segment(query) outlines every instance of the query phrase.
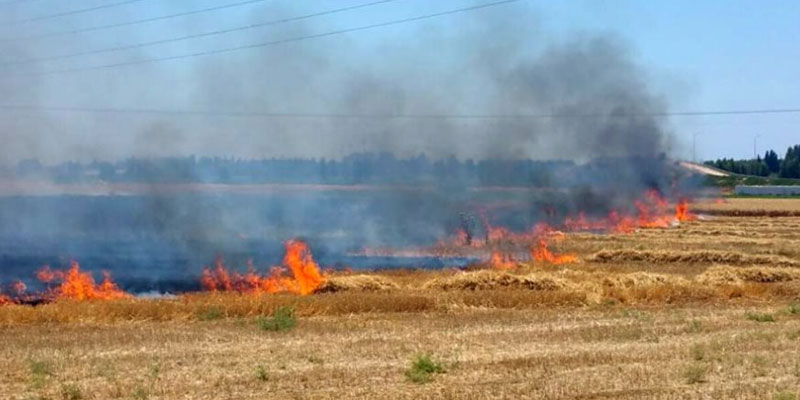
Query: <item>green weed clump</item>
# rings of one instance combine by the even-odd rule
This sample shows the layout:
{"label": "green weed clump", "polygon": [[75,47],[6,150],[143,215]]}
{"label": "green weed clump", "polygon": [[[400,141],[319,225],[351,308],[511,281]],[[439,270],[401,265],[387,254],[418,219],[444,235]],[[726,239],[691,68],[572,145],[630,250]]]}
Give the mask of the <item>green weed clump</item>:
{"label": "green weed clump", "polygon": [[770,314],[762,313],[748,312],[745,317],[749,320],[757,322],[775,322],[775,320],[774,316]]}
{"label": "green weed clump", "polygon": [[286,306],[277,309],[271,317],[260,317],[257,321],[260,330],[277,332],[290,330],[295,327],[297,323],[294,308]]}
{"label": "green weed clump", "polygon": [[696,384],[706,382],[706,376],[708,369],[706,365],[702,364],[694,364],[685,368],[684,373],[684,377],[688,384]]}
{"label": "green weed clump", "polygon": [[798,400],[798,397],[796,393],[787,391],[782,391],[775,393],[772,397],[773,400]]}
{"label": "green weed clump", "polygon": [[197,317],[200,321],[209,321],[221,319],[224,316],[223,311],[216,307],[211,307],[209,308],[198,312]]}
{"label": "green weed clump", "polygon": [[420,354],[415,357],[412,361],[411,367],[406,371],[406,375],[410,381],[419,384],[430,382],[433,378],[434,374],[446,372],[442,364],[432,359],[430,355]]}

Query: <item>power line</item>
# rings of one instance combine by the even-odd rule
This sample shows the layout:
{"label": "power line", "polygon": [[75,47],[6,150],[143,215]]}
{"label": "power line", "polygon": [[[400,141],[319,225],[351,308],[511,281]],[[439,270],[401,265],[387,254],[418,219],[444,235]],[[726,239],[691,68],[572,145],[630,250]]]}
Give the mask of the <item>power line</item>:
{"label": "power line", "polygon": [[25,41],[68,35],[97,31],[115,28],[142,24],[181,17],[231,8],[259,3],[267,0],[248,0],[234,3],[177,13],[142,19],[105,25],[60,31],[38,35],[4,39],[0,39],[0,42]]}
{"label": "power line", "polygon": [[597,113],[575,114],[571,113],[567,114],[552,113],[542,114],[357,114],[315,113],[297,113],[191,110],[143,108],[106,108],[17,105],[0,105],[0,111],[33,111],[95,113],[124,114],[142,114],[230,117],[281,118],[306,119],[325,118],[348,119],[455,119],[472,120],[527,119],[614,118],[661,117],[745,115],[793,114],[800,113],[800,108],[729,110],[689,111],[642,113],[619,113],[607,114]]}
{"label": "power line", "polygon": [[39,0],[6,0],[8,1],[4,1],[0,2],[0,6],[7,5],[23,3],[28,3],[32,2],[37,1]]}
{"label": "power line", "polygon": [[13,21],[7,21],[2,23],[6,25],[15,25],[25,23],[34,22],[67,16],[95,11],[105,9],[121,6],[143,1],[146,0],[126,0],[118,2],[106,4],[87,8],[67,11],[46,15],[24,19]]}
{"label": "power line", "polygon": [[4,77],[15,76],[40,76],[83,71],[98,70],[112,68],[191,58],[253,49],[294,42],[343,34],[412,22],[453,14],[471,11],[516,2],[521,0],[504,0],[429,14],[372,24],[321,33],[289,38],[254,44],[216,49],[178,55],[152,58],[86,67],[82,67],[47,71],[39,73],[29,73],[7,74]]}
{"label": "power line", "polygon": [[244,26],[218,30],[172,38],[134,44],[94,50],[64,55],[37,58],[1,63],[0,66],[7,66],[20,65],[58,60],[105,53],[142,48],[157,45],[223,34],[292,22],[347,11],[393,2],[398,0],[380,0],[362,4],[309,14],[252,24]]}

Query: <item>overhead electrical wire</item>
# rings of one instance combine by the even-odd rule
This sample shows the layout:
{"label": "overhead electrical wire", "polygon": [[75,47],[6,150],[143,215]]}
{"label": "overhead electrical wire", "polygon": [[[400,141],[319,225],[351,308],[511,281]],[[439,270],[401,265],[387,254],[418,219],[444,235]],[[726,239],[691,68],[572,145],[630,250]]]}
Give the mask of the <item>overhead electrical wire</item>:
{"label": "overhead electrical wire", "polygon": [[145,1],[147,0],[127,0],[118,2],[105,4],[92,7],[61,12],[18,20],[0,22],[0,25],[16,25],[26,23],[34,22],[73,15],[111,8],[117,7],[139,2]]}
{"label": "overhead electrical wire", "polygon": [[70,107],[26,105],[0,104],[0,111],[23,111],[99,113],[138,114],[151,114],[197,116],[233,117],[276,118],[300,118],[304,119],[323,118],[348,119],[460,119],[483,120],[518,119],[620,118],[708,116],[741,115],[800,114],[800,108],[780,108],[733,110],[687,111],[640,113],[614,113],[610,114],[596,113],[577,114],[573,113],[563,114],[556,113],[538,114],[348,114],[326,113],[306,113],[226,111],[132,108],[116,108]]}
{"label": "overhead electrical wire", "polygon": [[262,48],[270,46],[338,35],[413,22],[459,13],[482,9],[517,2],[522,0],[503,0],[428,14],[371,24],[314,34],[300,36],[253,44],[235,46],[169,56],[149,58],[85,67],[67,68],[34,73],[8,73],[3,77],[22,76],[39,76],[106,69],[184,59]]}
{"label": "overhead electrical wire", "polygon": [[172,38],[119,46],[63,55],[27,59],[15,61],[0,63],[0,67],[7,66],[21,65],[66,59],[90,55],[136,49],[163,44],[213,36],[235,32],[276,25],[286,23],[358,9],[393,2],[398,0],[380,0],[361,4],[324,11],[292,17],[284,18],[241,26]]}
{"label": "overhead electrical wire", "polygon": [[35,40],[47,38],[91,32],[136,25],[159,21],[215,11],[266,2],[268,0],[248,0],[238,2],[188,11],[129,21],[88,27],[65,30],[35,35],[0,39],[1,43],[9,42]]}
{"label": "overhead electrical wire", "polygon": [[40,1],[38,0],[8,0],[6,1],[0,1],[0,6],[15,4],[26,3],[34,2],[35,1]]}

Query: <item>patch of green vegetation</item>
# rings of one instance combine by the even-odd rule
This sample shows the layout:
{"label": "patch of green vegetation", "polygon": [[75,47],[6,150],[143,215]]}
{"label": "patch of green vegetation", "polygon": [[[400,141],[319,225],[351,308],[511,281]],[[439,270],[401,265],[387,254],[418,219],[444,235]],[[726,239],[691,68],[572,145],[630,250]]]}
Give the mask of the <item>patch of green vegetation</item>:
{"label": "patch of green vegetation", "polygon": [[[761,186],[766,185],[776,185],[791,186],[800,185],[800,179],[783,178],[775,177],[766,177],[742,175],[721,176],[707,176],[705,182],[706,186],[711,186],[725,188],[732,188],[738,185],[757,185]],[[764,197],[762,196],[746,196],[749,197]],[[789,197],[787,196],[775,196],[778,197]]]}
{"label": "patch of green vegetation", "polygon": [[52,376],[53,374],[49,363],[43,361],[37,360],[30,360],[30,370],[32,377],[32,384],[34,388],[42,388],[45,384],[47,377]]}
{"label": "patch of green vegetation", "polygon": [[765,313],[748,312],[745,317],[749,320],[757,322],[774,322],[776,321],[773,315]]}
{"label": "patch of green vegetation", "polygon": [[256,321],[260,329],[266,331],[286,331],[296,327],[296,318],[294,308],[286,306],[277,309],[272,316],[267,318],[261,317]]}
{"label": "patch of green vegetation", "polygon": [[423,384],[431,381],[434,374],[446,372],[442,364],[432,359],[430,355],[424,354],[419,354],[412,360],[411,367],[406,372],[405,374],[410,381],[419,384]]}
{"label": "patch of green vegetation", "polygon": [[62,400],[81,400],[84,398],[82,392],[79,387],[73,384],[64,384],[61,388],[61,396]]}
{"label": "patch of green vegetation", "polygon": [[259,381],[266,382],[269,380],[269,376],[264,366],[260,365],[256,367],[256,377]]}
{"label": "patch of green vegetation", "polygon": [[702,332],[703,328],[702,323],[698,320],[693,320],[689,322],[687,329],[688,332],[693,333],[698,333]]}
{"label": "patch of green vegetation", "polygon": [[706,355],[706,351],[705,346],[704,346],[700,344],[695,344],[691,349],[691,354],[692,358],[696,361],[701,361],[705,359]]}
{"label": "patch of green vegetation", "polygon": [[792,303],[787,307],[786,312],[789,314],[796,315],[800,314],[800,303]]}
{"label": "patch of green vegetation", "polygon": [[150,396],[150,392],[144,387],[140,385],[138,385],[134,391],[132,396],[134,400],[147,400]]}
{"label": "patch of green vegetation", "polygon": [[201,321],[208,321],[217,320],[223,318],[224,314],[222,310],[217,307],[211,307],[201,311],[197,313],[197,318]]}
{"label": "patch of green vegetation", "polygon": [[752,361],[754,369],[753,372],[756,377],[763,377],[767,375],[767,368],[769,364],[768,360],[766,358],[759,356],[755,356]]}
{"label": "patch of green vegetation", "polygon": [[322,365],[324,362],[321,358],[314,356],[309,356],[308,358],[308,362],[314,364]]}
{"label": "patch of green vegetation", "polygon": [[798,400],[798,396],[796,393],[788,391],[781,391],[776,393],[772,396],[772,400]]}
{"label": "patch of green vegetation", "polygon": [[704,364],[697,363],[699,364],[693,364],[686,367],[683,374],[685,379],[688,384],[696,384],[706,382],[706,375],[709,368]]}

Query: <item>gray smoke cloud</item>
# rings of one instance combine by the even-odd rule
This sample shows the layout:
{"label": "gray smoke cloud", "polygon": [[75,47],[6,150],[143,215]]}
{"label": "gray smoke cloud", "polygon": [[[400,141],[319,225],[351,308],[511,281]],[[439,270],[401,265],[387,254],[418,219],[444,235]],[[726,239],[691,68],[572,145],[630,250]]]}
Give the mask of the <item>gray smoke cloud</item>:
{"label": "gray smoke cloud", "polygon": [[[673,139],[660,114],[667,110],[667,100],[648,85],[650,78],[622,39],[610,34],[579,34],[557,39],[541,29],[536,12],[524,2],[416,23],[211,56],[124,67],[45,75],[37,73],[188,53],[303,36],[424,13],[400,1],[379,12],[319,18],[236,33],[127,51],[15,66],[0,66],[0,104],[120,109],[195,110],[336,115],[331,116],[245,118],[232,116],[65,112],[38,110],[0,110],[0,165],[36,157],[47,165],[65,161],[120,160],[130,157],[213,156],[244,158],[340,158],[358,152],[389,152],[403,159],[423,154],[430,159],[566,159],[584,162],[595,159],[657,156],[670,151]],[[151,289],[149,279],[189,282],[217,252],[267,263],[280,260],[280,242],[296,237],[307,238],[324,263],[344,262],[343,254],[363,246],[428,245],[466,225],[479,225],[480,215],[518,231],[528,229],[555,211],[567,213],[627,204],[645,188],[666,185],[659,160],[654,168],[643,168],[635,161],[621,161],[621,176],[589,169],[580,173],[565,168],[571,187],[566,193],[486,191],[461,176],[412,190],[341,191],[265,191],[259,194],[193,193],[165,194],[162,186],[145,184],[133,196],[0,196],[0,253],[16,270],[2,272],[10,277],[29,278],[31,270],[65,256],[76,257],[95,268],[106,267],[127,280],[129,287]],[[14,38],[99,24],[88,17],[49,20],[45,23],[0,26],[0,63],[106,48],[289,17],[355,3],[297,2],[293,6],[265,5],[231,12],[114,30],[23,41]],[[108,10],[103,13],[109,23],[185,11],[187,1],[160,1],[144,15]],[[70,2],[32,10],[29,2],[6,6],[6,21],[78,7]],[[536,118],[475,118],[475,116],[528,115]],[[541,179],[558,188],[564,178],[545,176]],[[196,8],[219,3],[197,0]],[[436,115],[460,115],[466,118],[440,118]]]}
{"label": "gray smoke cloud", "polygon": [[[24,111],[0,112],[0,139],[7,144],[0,153],[0,164],[36,157],[53,162],[68,160],[112,160],[131,156],[218,155],[242,157],[339,157],[361,151],[388,151],[404,158],[422,153],[432,157],[568,159],[583,161],[599,157],[648,156],[670,151],[672,139],[661,117],[629,115],[663,113],[668,102],[649,87],[648,78],[623,40],[610,34],[582,34],[558,40],[540,30],[536,12],[524,2],[397,27],[297,42],[246,51],[160,63],[32,77],[30,72],[96,65],[314,34],[340,28],[335,16],[195,40],[36,64],[0,67],[0,89],[5,104],[80,107],[178,109],[355,115],[556,115],[552,118],[244,118],[238,117]],[[21,42],[8,39],[36,33],[44,25],[50,32],[98,22],[89,17],[58,19],[4,28],[0,63],[114,46],[293,16],[316,11],[323,6],[306,4],[289,7],[269,3],[221,20],[211,14],[173,24],[123,28],[110,35],[91,33]],[[185,11],[185,2],[164,2],[154,14]],[[32,12],[19,4],[6,18],[19,18]],[[109,20],[129,20],[133,16],[108,10]],[[397,18],[388,11],[379,18]],[[355,17],[347,26],[363,23]]]}

